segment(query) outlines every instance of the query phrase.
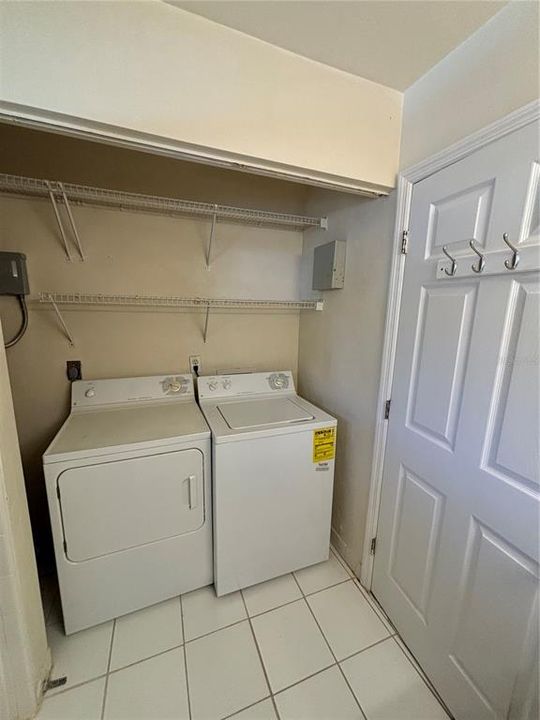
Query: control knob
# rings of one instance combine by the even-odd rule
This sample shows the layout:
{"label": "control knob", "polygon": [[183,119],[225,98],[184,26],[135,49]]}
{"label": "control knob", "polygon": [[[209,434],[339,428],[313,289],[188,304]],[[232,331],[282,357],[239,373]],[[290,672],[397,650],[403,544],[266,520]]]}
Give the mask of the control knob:
{"label": "control knob", "polygon": [[287,389],[289,386],[289,379],[287,375],[283,373],[274,373],[269,376],[268,380],[270,387],[274,390],[278,390]]}
{"label": "control knob", "polygon": [[189,383],[185,378],[181,377],[167,377],[162,382],[163,392],[170,394],[183,393],[187,392]]}

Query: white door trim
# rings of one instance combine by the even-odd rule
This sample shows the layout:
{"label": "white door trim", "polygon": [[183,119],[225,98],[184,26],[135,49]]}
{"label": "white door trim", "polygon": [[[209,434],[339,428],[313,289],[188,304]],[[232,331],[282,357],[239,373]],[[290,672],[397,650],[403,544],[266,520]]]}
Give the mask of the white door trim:
{"label": "white door trim", "polygon": [[374,559],[371,549],[372,539],[376,538],[381,494],[388,422],[384,419],[384,404],[391,396],[395,359],[405,259],[401,251],[403,233],[408,227],[413,187],[415,183],[470,155],[490,143],[535,121],[540,118],[540,102],[535,100],[419,163],[408,168],[398,175],[396,220],[394,229],[393,252],[389,287],[377,409],[369,498],[363,549],[360,580],[364,587],[371,589]]}

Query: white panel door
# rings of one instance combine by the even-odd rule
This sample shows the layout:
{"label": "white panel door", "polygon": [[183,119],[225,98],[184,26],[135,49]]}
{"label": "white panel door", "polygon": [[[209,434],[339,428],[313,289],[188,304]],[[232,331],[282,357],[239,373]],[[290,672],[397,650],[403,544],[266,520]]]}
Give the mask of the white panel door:
{"label": "white panel door", "polygon": [[80,562],[197,530],[204,523],[203,470],[203,455],[197,448],[66,469],[58,478],[58,487],[67,560]]}
{"label": "white panel door", "polygon": [[[373,591],[457,718],[475,720],[538,717],[538,516],[540,451],[539,318],[538,126],[534,124],[512,134],[415,185],[412,199],[409,254],[406,262],[374,571]],[[442,251],[443,244],[457,260],[458,270],[454,277],[436,271],[442,260],[451,268]],[[502,239],[504,232],[522,255],[516,270],[508,270],[503,263],[513,255]],[[478,258],[468,245],[471,239],[485,256],[485,271],[476,274]]]}

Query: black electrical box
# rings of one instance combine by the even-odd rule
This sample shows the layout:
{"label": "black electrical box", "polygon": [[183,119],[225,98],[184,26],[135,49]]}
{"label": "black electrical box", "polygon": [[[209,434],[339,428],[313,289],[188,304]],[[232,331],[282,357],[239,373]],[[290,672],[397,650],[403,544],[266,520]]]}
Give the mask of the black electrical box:
{"label": "black electrical box", "polygon": [[29,289],[26,265],[26,257],[23,253],[7,252],[0,252],[0,295],[28,295]]}

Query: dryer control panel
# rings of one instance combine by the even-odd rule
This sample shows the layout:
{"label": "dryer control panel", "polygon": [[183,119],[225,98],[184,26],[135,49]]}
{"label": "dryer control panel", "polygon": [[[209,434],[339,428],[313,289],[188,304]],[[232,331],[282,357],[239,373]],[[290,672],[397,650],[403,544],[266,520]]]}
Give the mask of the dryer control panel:
{"label": "dryer control panel", "polygon": [[198,377],[198,391],[200,400],[209,400],[213,398],[219,398],[258,395],[279,394],[295,394],[294,380],[291,371],[277,371],[273,372],[240,374],[234,375],[222,375]]}
{"label": "dryer control panel", "polygon": [[191,375],[174,374],[175,375],[112,379],[88,380],[76,381],[72,383],[72,408],[78,408],[125,404],[163,401],[170,402],[189,399],[194,400],[193,380]]}

